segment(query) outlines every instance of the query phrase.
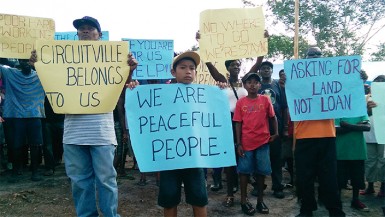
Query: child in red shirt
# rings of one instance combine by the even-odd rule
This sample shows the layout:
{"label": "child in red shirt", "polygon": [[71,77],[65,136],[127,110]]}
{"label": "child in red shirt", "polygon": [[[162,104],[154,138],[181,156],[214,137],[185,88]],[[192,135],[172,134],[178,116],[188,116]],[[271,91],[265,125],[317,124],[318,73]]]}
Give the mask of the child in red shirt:
{"label": "child in red shirt", "polygon": [[[259,193],[256,208],[258,212],[265,214],[269,214],[269,210],[263,201],[264,180],[266,175],[271,175],[271,170],[269,154],[269,147],[268,143],[273,141],[278,138],[278,126],[273,107],[268,97],[258,94],[258,91],[261,86],[260,77],[255,73],[248,73],[241,79],[249,95],[238,100],[236,106],[233,119],[236,123],[236,130],[237,152],[240,157],[238,163],[237,169],[240,177],[241,197],[241,207],[243,212],[248,215],[253,215],[256,211],[251,203],[247,199],[247,187],[250,174],[257,173],[257,186]],[[269,128],[269,124],[272,124],[275,134],[270,136]]]}

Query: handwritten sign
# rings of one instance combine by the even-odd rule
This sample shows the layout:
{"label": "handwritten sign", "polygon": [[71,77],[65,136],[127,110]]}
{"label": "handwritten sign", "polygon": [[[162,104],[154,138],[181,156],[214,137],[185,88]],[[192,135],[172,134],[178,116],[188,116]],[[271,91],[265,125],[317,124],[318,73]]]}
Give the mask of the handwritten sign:
{"label": "handwritten sign", "polygon": [[377,142],[377,143],[381,144],[385,144],[385,83],[383,82],[374,82],[371,84],[371,88],[372,98],[374,102],[376,102],[377,106],[372,109],[373,113],[374,125],[375,134]]}
{"label": "handwritten sign", "polygon": [[129,39],[123,38],[122,41],[129,41],[130,50],[139,63],[137,67],[133,72],[133,79],[143,80],[144,79],[169,79],[174,77],[171,74],[172,63],[174,55],[174,45],[173,40],[156,40],[134,39]]}
{"label": "handwritten sign", "polygon": [[346,56],[344,57],[322,58],[312,59],[290,60],[284,62],[284,69],[287,77],[286,86],[286,90],[287,102],[289,107],[290,115],[293,121],[308,120],[333,119],[347,117],[358,117],[366,114],[366,107],[363,82],[360,78],[361,60],[361,56]]}
{"label": "handwritten sign", "polygon": [[[207,67],[205,62],[201,60],[201,62],[198,66],[197,69],[197,73],[194,82],[196,84],[215,85],[216,85],[216,81],[215,80],[211,75]],[[213,64],[218,70],[221,73],[225,76],[226,76],[227,70],[225,66],[224,62],[213,62]]]}
{"label": "handwritten sign", "polygon": [[200,52],[201,58],[207,61],[238,59],[261,56],[266,55],[268,51],[268,46],[267,39],[263,37],[265,28],[263,12],[261,7],[256,8],[230,9],[204,10],[200,15],[200,33],[201,37],[199,41]]}
{"label": "handwritten sign", "polygon": [[39,40],[36,44],[38,60],[35,64],[37,72],[50,103],[55,113],[78,114],[90,114],[111,112],[115,107],[119,96],[123,88],[129,74],[129,68],[127,64],[128,46],[127,42],[80,41],[45,41]]}
{"label": "handwritten sign", "polygon": [[[78,40],[78,36],[76,31],[72,31],[68,32],[55,32],[54,40]],[[102,35],[101,40],[104,41],[108,41],[109,39],[109,32],[107,31],[102,31]]]}
{"label": "handwritten sign", "polygon": [[230,114],[227,98],[224,92],[217,87],[204,85],[164,84],[155,84],[153,85],[143,85],[136,87],[133,91],[127,90],[125,104],[127,120],[134,152],[141,172],[147,172],[199,167],[203,168],[224,167],[236,165]]}
{"label": "handwritten sign", "polygon": [[55,28],[55,24],[53,19],[34,17],[23,16],[7,14],[0,14],[0,57],[13,58],[25,59],[29,59],[31,55],[31,51],[35,49],[35,41],[38,39],[53,40],[54,36]]}

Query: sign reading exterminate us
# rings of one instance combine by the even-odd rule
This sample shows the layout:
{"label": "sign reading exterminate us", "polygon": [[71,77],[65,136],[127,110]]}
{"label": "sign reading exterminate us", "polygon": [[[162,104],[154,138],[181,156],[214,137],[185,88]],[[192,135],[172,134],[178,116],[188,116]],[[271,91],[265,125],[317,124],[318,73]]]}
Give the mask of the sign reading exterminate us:
{"label": "sign reading exterminate us", "polygon": [[202,168],[210,168],[231,166],[236,164],[235,159],[233,137],[229,106],[225,93],[216,86],[198,85],[170,84],[155,84],[153,85],[141,85],[132,90],[127,89],[125,105],[127,121],[132,145],[141,172],[147,172],[199,167]]}
{"label": "sign reading exterminate us", "polygon": [[119,96],[123,88],[129,74],[129,68],[127,64],[128,46],[127,42],[86,41],[85,41],[37,41],[36,43],[38,60],[35,64],[37,73],[52,107],[55,113],[76,114],[90,114],[111,112],[115,107]]}
{"label": "sign reading exterminate us", "polygon": [[294,121],[308,120],[331,119],[347,117],[358,117],[366,114],[366,106],[363,81],[360,77],[361,63],[361,56],[345,56],[343,57],[322,58],[310,59],[290,60],[284,62],[284,69],[287,77],[286,84],[286,93],[291,119]]}

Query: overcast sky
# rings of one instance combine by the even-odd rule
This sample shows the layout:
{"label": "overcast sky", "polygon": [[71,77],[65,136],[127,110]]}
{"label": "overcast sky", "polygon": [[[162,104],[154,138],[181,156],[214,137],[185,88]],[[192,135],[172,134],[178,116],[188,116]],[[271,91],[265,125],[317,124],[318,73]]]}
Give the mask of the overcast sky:
{"label": "overcast sky", "polygon": [[233,8],[240,8],[243,6],[241,0],[135,0],[117,1],[111,0],[107,1],[91,0],[66,0],[62,1],[52,0],[0,0],[1,13],[38,17],[51,18],[55,20],[56,28],[57,32],[75,31],[72,24],[73,20],[87,15],[98,19],[103,31],[109,31],[110,39],[119,41],[123,38],[152,39],[170,39],[174,40],[175,51],[183,51],[189,49],[196,43],[195,38],[195,33],[199,28],[199,16],[201,11],[208,9]]}

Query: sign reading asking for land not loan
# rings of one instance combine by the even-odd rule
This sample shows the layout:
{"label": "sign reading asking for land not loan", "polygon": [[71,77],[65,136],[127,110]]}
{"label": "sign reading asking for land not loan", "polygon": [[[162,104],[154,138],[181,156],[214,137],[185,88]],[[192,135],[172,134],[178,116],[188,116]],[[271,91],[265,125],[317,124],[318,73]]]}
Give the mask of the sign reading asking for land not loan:
{"label": "sign reading asking for land not loan", "polygon": [[127,64],[128,46],[127,42],[84,41],[40,41],[37,41],[37,51],[38,61],[35,65],[39,78],[55,113],[78,114],[87,114],[111,112],[115,107],[119,96],[129,74],[129,68]]}
{"label": "sign reading asking for land not loan", "polygon": [[166,84],[140,85],[131,91],[127,89],[125,105],[127,121],[131,137],[132,146],[141,172],[146,172],[200,167],[201,168],[211,168],[232,166],[236,164],[229,106],[226,93],[215,86],[202,85]]}
{"label": "sign reading asking for land not loan", "polygon": [[200,15],[200,38],[199,42],[201,58],[205,61],[211,61],[237,59],[262,56],[266,55],[268,50],[268,45],[267,40],[264,36],[265,25],[263,12],[261,7],[255,8],[233,9],[204,10]]}
{"label": "sign reading asking for land not loan", "polygon": [[31,55],[31,51],[35,49],[35,41],[39,39],[50,40],[54,40],[55,30],[55,23],[53,19],[34,17],[23,16],[7,14],[0,14],[0,57],[13,58],[25,59],[29,59]]}
{"label": "sign reading asking for land not loan", "polygon": [[287,101],[292,121],[330,119],[348,117],[358,117],[366,114],[366,106],[364,92],[364,86],[363,81],[360,77],[361,63],[361,56],[346,56],[344,57],[321,58],[311,59],[289,60],[284,62],[284,68],[287,78],[285,87],[286,91]]}

